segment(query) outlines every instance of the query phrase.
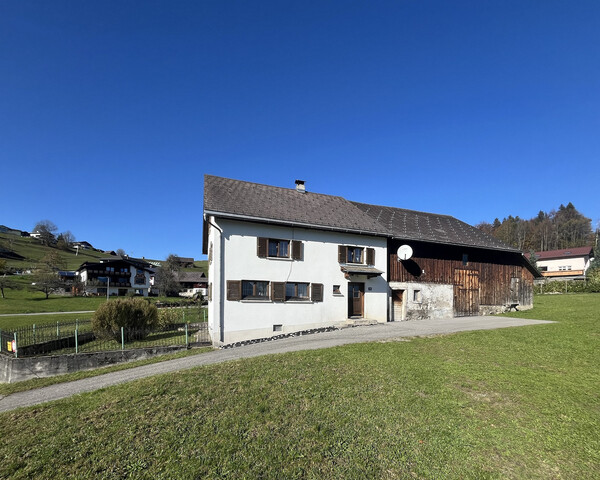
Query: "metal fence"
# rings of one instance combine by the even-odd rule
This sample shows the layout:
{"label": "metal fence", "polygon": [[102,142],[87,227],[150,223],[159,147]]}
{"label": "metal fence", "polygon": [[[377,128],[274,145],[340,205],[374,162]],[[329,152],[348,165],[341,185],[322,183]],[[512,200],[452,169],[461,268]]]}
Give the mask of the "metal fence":
{"label": "metal fence", "polygon": [[22,357],[45,355],[73,354],[143,348],[161,346],[191,346],[211,343],[207,322],[183,322],[171,323],[160,328],[152,329],[144,329],[123,327],[107,334],[97,334],[92,331],[91,320],[79,320],[72,322],[57,322],[53,324],[35,325],[8,330],[0,331],[0,354]]}

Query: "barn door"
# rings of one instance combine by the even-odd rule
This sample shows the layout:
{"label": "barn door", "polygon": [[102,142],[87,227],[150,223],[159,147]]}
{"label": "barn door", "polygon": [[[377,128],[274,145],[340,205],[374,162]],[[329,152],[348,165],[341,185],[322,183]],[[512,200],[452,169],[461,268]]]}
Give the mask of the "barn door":
{"label": "barn door", "polygon": [[393,318],[394,321],[399,321],[403,320],[403,304],[404,290],[393,290],[392,293]]}
{"label": "barn door", "polygon": [[521,293],[520,282],[520,278],[514,277],[511,278],[510,291],[510,303],[520,303]]}
{"label": "barn door", "polygon": [[454,316],[470,316],[479,314],[479,272],[473,270],[455,269],[454,274]]}

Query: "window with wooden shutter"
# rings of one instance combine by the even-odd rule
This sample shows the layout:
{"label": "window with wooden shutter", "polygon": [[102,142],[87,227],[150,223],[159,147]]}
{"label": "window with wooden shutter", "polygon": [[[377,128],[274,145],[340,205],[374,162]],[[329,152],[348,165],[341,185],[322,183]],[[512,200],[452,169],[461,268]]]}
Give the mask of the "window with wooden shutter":
{"label": "window with wooden shutter", "polygon": [[285,301],[285,291],[286,287],[285,286],[285,282],[272,282],[272,295],[271,300],[277,302],[281,302]]}
{"label": "window with wooden shutter", "polygon": [[315,283],[311,284],[311,300],[314,302],[322,302],[323,300],[323,284],[318,284]]}
{"label": "window with wooden shutter", "polygon": [[341,263],[346,263],[347,249],[347,247],[345,246],[339,245],[338,248],[338,262]]}
{"label": "window with wooden shutter", "polygon": [[267,257],[268,247],[268,238],[261,237],[257,237],[257,256],[261,258],[265,258]]}
{"label": "window with wooden shutter", "polygon": [[372,248],[367,248],[366,251],[366,261],[367,265],[374,265],[375,263],[375,250]]}
{"label": "window with wooden shutter", "polygon": [[302,260],[303,252],[303,246],[302,242],[297,240],[293,240],[292,243],[292,259],[295,260]]}
{"label": "window with wooden shutter", "polygon": [[233,301],[237,301],[241,300],[241,281],[237,281],[227,280],[227,300]]}

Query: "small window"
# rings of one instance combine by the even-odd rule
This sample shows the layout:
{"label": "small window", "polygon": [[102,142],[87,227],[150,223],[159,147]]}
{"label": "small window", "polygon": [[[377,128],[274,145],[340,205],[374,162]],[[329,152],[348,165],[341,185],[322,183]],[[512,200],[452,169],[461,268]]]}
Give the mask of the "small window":
{"label": "small window", "polygon": [[340,285],[333,285],[333,294],[336,295],[341,295]]}
{"label": "small window", "polygon": [[468,264],[468,254],[463,254],[462,257],[462,262],[463,266],[467,266]]}
{"label": "small window", "polygon": [[271,257],[285,258],[289,257],[289,240],[283,240],[269,239],[268,244],[268,256]]}
{"label": "small window", "polygon": [[263,281],[242,281],[242,299],[269,299],[269,282]]}
{"label": "small window", "polygon": [[362,260],[363,253],[363,249],[359,247],[348,247],[347,256],[347,263],[363,263],[363,258]]}
{"label": "small window", "polygon": [[288,282],[286,285],[286,300],[308,300],[308,283],[292,283]]}
{"label": "small window", "polygon": [[282,324],[274,324],[273,327],[273,332],[282,332]]}
{"label": "small window", "polygon": [[419,290],[414,290],[413,293],[413,302],[417,303],[421,303],[422,302],[422,298],[421,291]]}

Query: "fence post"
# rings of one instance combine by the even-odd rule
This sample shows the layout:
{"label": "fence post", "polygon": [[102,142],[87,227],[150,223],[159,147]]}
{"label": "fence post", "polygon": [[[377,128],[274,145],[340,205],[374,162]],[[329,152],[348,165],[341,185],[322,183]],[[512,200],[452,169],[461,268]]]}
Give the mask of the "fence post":
{"label": "fence post", "polygon": [[75,352],[77,355],[78,351],[78,329],[76,326],[75,333]]}
{"label": "fence post", "polygon": [[121,327],[121,349],[124,350],[124,327]]}
{"label": "fence post", "polygon": [[2,346],[4,342],[4,339],[2,335],[2,331],[0,328],[0,352],[2,352]]}
{"label": "fence post", "polygon": [[185,310],[182,310],[183,316],[183,323],[185,323]]}
{"label": "fence post", "polygon": [[32,328],[33,332],[32,330],[33,336],[33,344],[36,344],[36,324],[33,324],[33,330]]}
{"label": "fence post", "polygon": [[56,329],[57,337],[58,338],[60,337],[59,330],[59,321],[57,321]]}
{"label": "fence post", "polygon": [[17,336],[17,332],[14,332],[13,339],[14,337],[14,346],[13,351],[14,349],[15,358],[18,358],[18,347]]}
{"label": "fence post", "polygon": [[189,346],[188,328],[188,324],[186,322],[185,327],[185,336],[186,348],[190,347]]}
{"label": "fence post", "polygon": [[206,309],[203,309],[203,319],[205,323],[206,321]]}

